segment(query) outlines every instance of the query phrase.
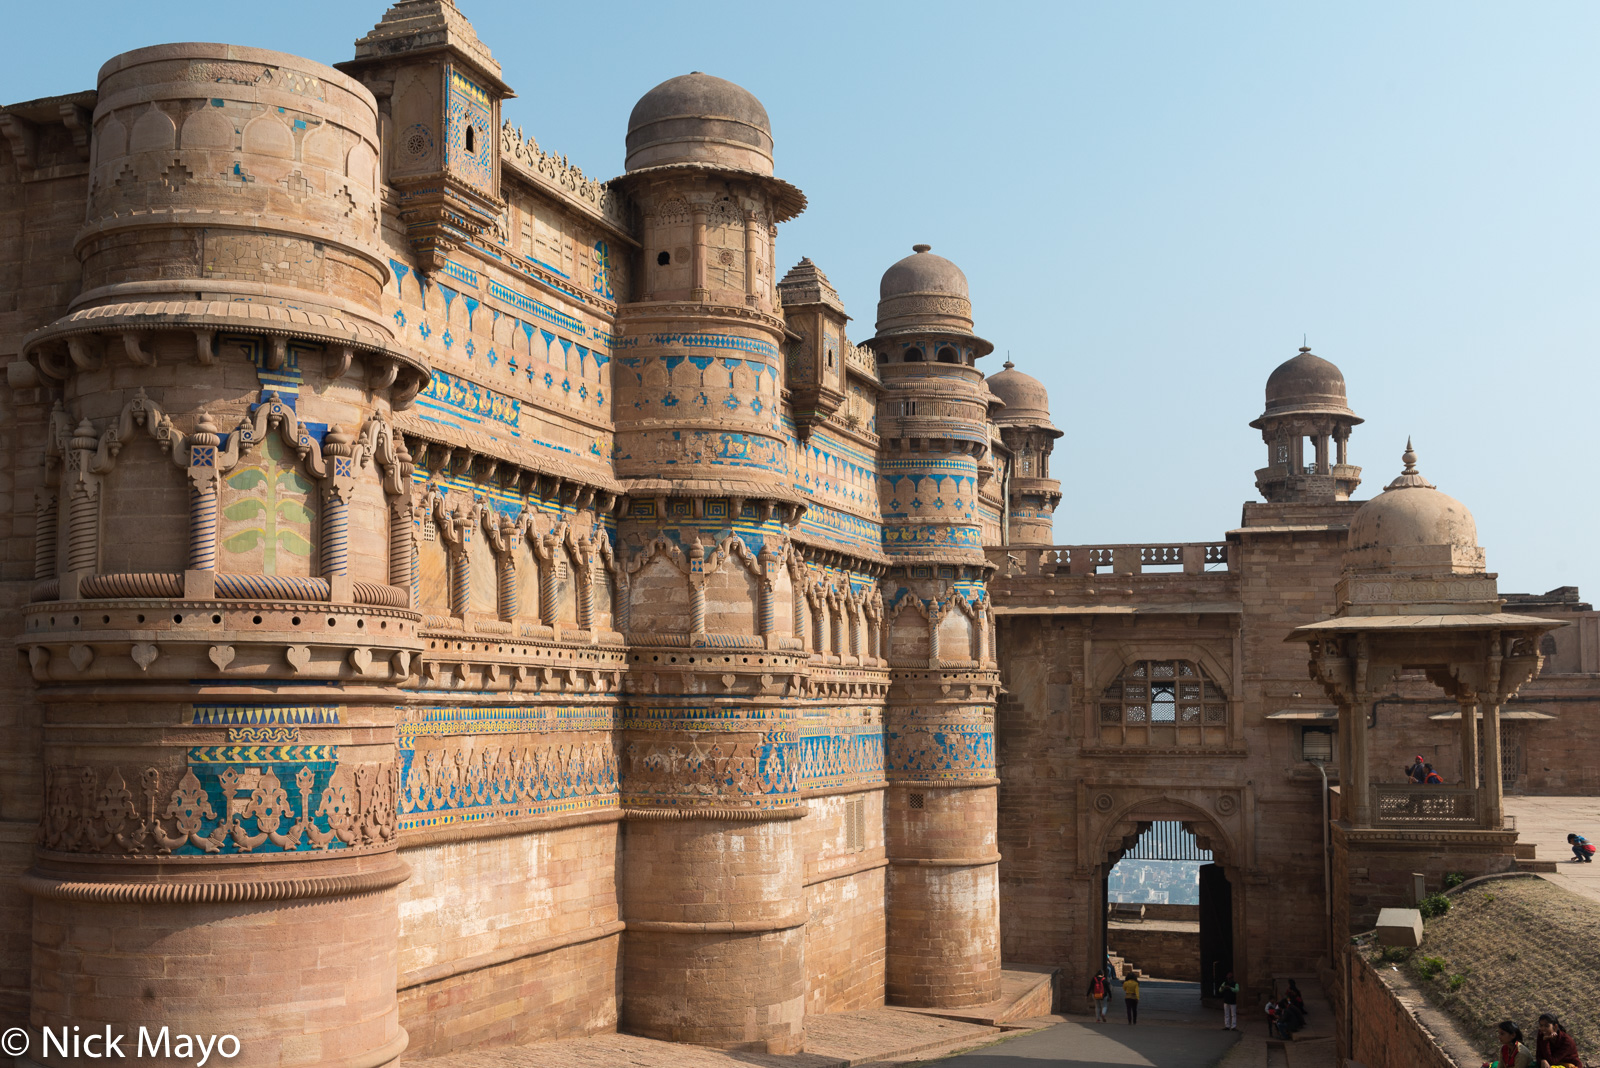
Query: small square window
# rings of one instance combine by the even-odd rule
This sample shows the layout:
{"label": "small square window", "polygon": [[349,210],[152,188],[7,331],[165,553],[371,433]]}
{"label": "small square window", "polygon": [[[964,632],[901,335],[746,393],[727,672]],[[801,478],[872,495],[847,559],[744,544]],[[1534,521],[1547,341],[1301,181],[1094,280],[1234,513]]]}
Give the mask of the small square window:
{"label": "small square window", "polygon": [[1304,727],[1301,734],[1301,756],[1303,760],[1323,764],[1333,763],[1333,732],[1330,728],[1320,727]]}

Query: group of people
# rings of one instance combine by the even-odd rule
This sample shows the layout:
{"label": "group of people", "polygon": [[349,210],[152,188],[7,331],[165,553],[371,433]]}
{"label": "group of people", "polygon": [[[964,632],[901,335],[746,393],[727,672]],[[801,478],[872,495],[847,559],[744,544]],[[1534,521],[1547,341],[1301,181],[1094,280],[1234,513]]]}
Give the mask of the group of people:
{"label": "group of people", "polygon": [[[1088,991],[1095,1008],[1096,1023],[1106,1023],[1108,1010],[1116,977],[1115,968],[1108,957],[1104,968],[1092,977]],[[1136,1024],[1140,997],[1140,989],[1137,977],[1131,973],[1121,983],[1123,991],[1128,1025]]]}
{"label": "group of people", "polygon": [[1275,1036],[1287,1041],[1293,1041],[1294,1034],[1305,1026],[1307,1014],[1303,997],[1294,980],[1290,978],[1287,989],[1281,997],[1269,998],[1265,1006],[1269,1036]]}
{"label": "group of people", "polygon": [[1425,784],[1430,785],[1443,784],[1444,780],[1434,768],[1432,764],[1424,761],[1423,756],[1419,754],[1414,757],[1413,764],[1405,769],[1408,782],[1415,784]]}
{"label": "group of people", "polygon": [[1497,1060],[1483,1062],[1483,1068],[1584,1068],[1573,1038],[1553,1014],[1545,1013],[1538,1017],[1534,1049],[1529,1049],[1520,1028],[1511,1021],[1505,1021],[1498,1025],[1500,1044]]}

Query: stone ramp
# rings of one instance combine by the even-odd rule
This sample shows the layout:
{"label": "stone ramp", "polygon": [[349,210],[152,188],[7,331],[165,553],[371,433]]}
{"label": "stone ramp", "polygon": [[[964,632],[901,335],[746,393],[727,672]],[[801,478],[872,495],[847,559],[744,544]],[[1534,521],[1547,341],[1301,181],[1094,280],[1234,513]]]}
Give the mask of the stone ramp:
{"label": "stone ramp", "polygon": [[1048,1016],[1053,1010],[1055,978],[1060,969],[1051,966],[1015,964],[1003,965],[1001,998],[991,1004],[957,1009],[901,1009],[907,1013],[937,1017],[943,1019],[1010,1029],[1025,1026],[1024,1022]]}

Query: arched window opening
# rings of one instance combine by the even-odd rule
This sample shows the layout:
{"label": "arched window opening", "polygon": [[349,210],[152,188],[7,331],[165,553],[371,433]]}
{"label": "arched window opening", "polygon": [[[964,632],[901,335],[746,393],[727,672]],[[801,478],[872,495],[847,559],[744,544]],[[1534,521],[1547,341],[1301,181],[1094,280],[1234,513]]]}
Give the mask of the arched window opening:
{"label": "arched window opening", "polygon": [[958,352],[952,347],[946,346],[938,350],[937,357],[938,362],[954,364],[960,362]]}
{"label": "arched window opening", "polygon": [[661,266],[666,266],[670,264],[671,260],[671,256],[670,252],[664,250],[659,253],[657,257],[657,263]]}
{"label": "arched window opening", "polygon": [[925,355],[922,349],[917,347],[907,348],[905,355],[906,362],[924,362]]}
{"label": "arched window opening", "polygon": [[475,128],[469,124],[465,131],[465,149],[468,154],[476,154],[476,137]]}

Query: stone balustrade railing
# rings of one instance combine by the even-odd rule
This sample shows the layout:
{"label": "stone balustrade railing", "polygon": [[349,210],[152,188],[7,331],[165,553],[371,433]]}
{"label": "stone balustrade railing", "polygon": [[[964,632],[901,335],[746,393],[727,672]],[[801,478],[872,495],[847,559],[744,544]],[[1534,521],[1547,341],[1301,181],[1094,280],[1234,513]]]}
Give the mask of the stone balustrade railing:
{"label": "stone balustrade railing", "polygon": [[1478,791],[1472,787],[1437,785],[1394,785],[1372,784],[1373,821],[1375,826],[1443,826],[1454,827],[1473,826],[1478,823]]}
{"label": "stone balustrade railing", "polygon": [[1230,567],[1228,545],[1224,543],[1177,543],[1145,545],[1035,546],[999,546],[986,549],[987,558],[999,568],[997,577],[1112,574],[1131,575],[1180,572],[1188,575]]}

